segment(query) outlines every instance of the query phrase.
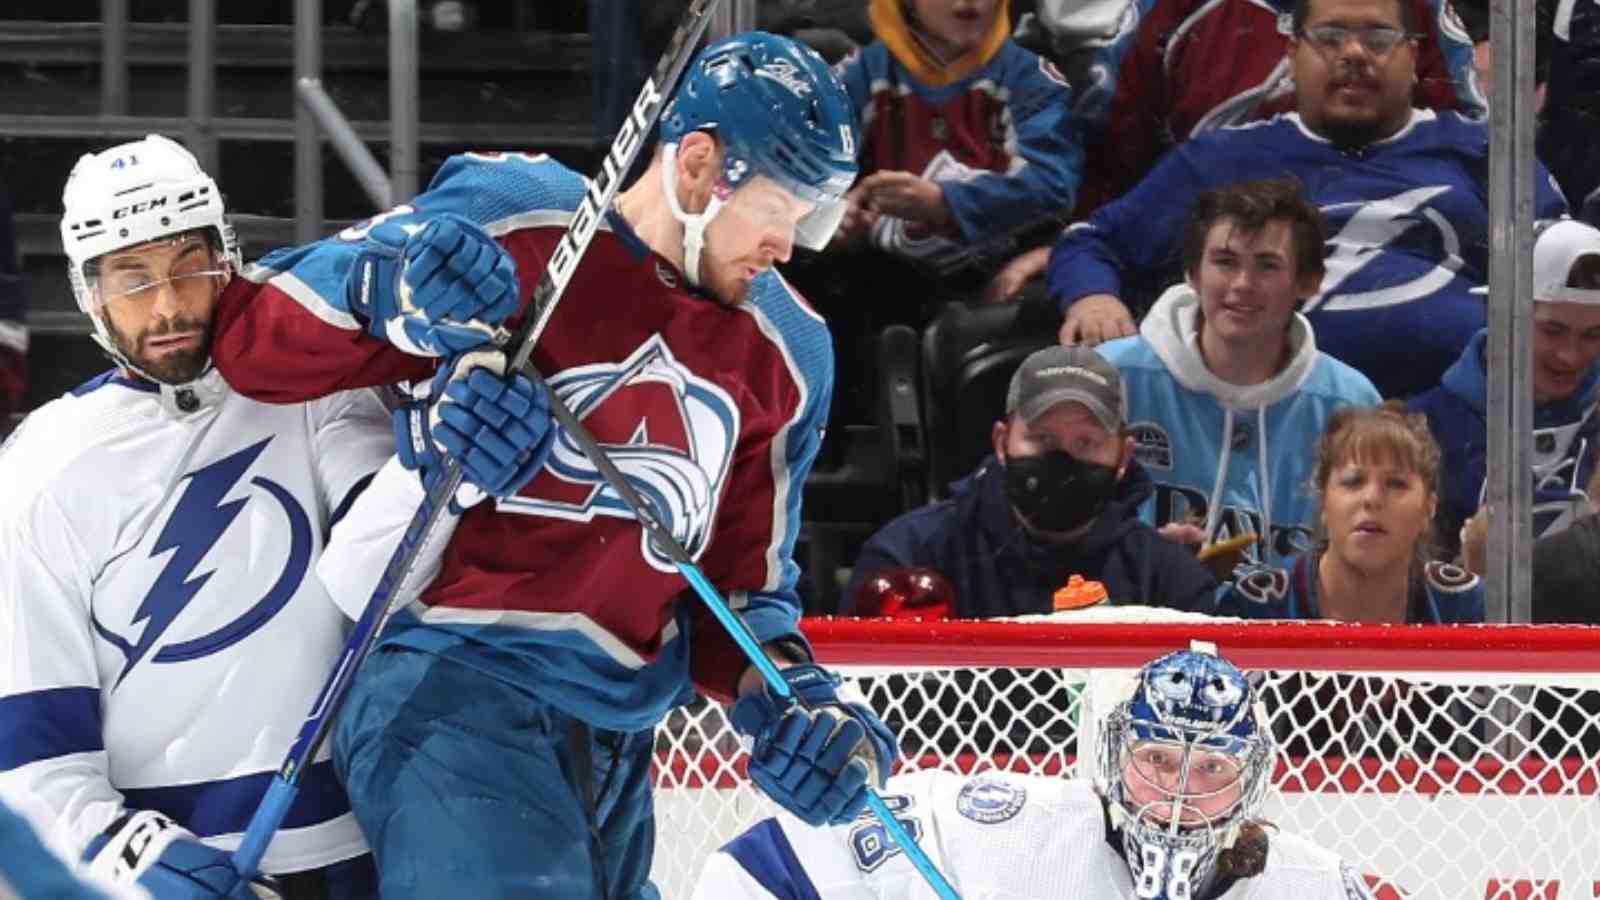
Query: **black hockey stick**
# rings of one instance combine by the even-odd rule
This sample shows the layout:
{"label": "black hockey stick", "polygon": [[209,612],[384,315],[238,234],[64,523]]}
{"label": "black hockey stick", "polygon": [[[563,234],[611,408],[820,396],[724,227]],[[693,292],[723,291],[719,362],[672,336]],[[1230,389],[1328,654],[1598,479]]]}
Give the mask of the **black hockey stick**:
{"label": "black hockey stick", "polygon": [[[419,552],[428,541],[463,478],[461,465],[451,458],[407,528],[287,756],[265,794],[232,858],[235,869],[246,878],[256,875],[269,842],[293,805],[301,776],[312,763],[348,693],[356,673],[390,615],[397,592],[411,574]],[[718,0],[692,0],[653,74],[647,79],[604,160],[601,171],[589,184],[581,203],[536,286],[521,324],[508,341],[510,366],[524,368],[597,229],[699,42]]]}

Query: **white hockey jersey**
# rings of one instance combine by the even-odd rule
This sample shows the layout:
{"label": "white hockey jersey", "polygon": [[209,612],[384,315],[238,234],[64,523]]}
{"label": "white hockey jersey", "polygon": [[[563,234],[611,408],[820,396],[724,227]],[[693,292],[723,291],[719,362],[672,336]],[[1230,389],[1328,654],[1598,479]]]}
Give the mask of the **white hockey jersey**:
{"label": "white hockey jersey", "polygon": [[[1088,782],[994,771],[971,777],[939,771],[920,771],[890,778],[884,800],[964,900],[1042,900],[1065,897],[1128,900],[1138,897],[1126,862],[1108,840],[1103,805]],[[883,827],[869,811],[850,824],[814,830],[785,813],[758,823],[712,856],[697,883],[694,900],[919,900],[936,896],[899,849],[888,844]],[[1333,854],[1292,835],[1271,832],[1267,865],[1262,875],[1236,882],[1217,900],[1371,900],[1361,877]]]}
{"label": "white hockey jersey", "polygon": [[[306,404],[269,406],[235,394],[214,370],[188,389],[176,389],[110,372],[33,412],[0,452],[0,797],[22,797],[56,815],[53,842],[77,853],[127,809],[158,809],[214,847],[233,849],[343,645],[347,623],[312,570],[333,522],[394,449],[387,411],[377,393],[356,390]],[[325,754],[303,777],[297,803],[264,856],[263,870],[270,873],[301,871],[356,856],[367,849]]]}

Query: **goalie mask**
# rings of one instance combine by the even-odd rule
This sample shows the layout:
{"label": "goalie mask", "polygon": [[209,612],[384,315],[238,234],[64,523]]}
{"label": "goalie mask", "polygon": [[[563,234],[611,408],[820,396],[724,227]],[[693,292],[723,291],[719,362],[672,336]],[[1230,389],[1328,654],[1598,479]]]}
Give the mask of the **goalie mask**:
{"label": "goalie mask", "polygon": [[1132,696],[1115,706],[1100,731],[1096,788],[1106,800],[1140,900],[1186,900],[1203,896],[1216,872],[1219,854],[1234,844],[1242,826],[1259,812],[1267,788],[1275,749],[1247,678],[1230,663],[1208,652],[1178,651],[1151,662],[1140,671]]}
{"label": "goalie mask", "polygon": [[[816,51],[784,36],[748,31],[709,45],[694,59],[678,93],[661,117],[660,135],[664,149],[663,185],[673,217],[684,226],[684,274],[697,286],[701,283],[700,263],[706,227],[728,201],[733,191],[757,176],[764,176],[797,198],[814,205],[796,228],[794,239],[800,246],[817,251],[826,246],[846,211],[846,195],[857,174],[857,116],[845,90]],[[696,215],[684,212],[676,192],[676,150],[684,135],[703,130],[717,137],[723,152],[720,181],[705,209]]]}
{"label": "goalie mask", "polygon": [[226,221],[219,187],[188,150],[165,136],[150,136],[82,156],[73,167],[63,191],[64,212],[59,228],[68,263],[70,280],[79,308],[93,320],[95,339],[117,364],[159,382],[132,362],[116,345],[106,319],[105,300],[100,289],[100,260],[108,254],[197,231],[204,232],[217,263],[197,275],[224,275],[241,267],[235,234]]}

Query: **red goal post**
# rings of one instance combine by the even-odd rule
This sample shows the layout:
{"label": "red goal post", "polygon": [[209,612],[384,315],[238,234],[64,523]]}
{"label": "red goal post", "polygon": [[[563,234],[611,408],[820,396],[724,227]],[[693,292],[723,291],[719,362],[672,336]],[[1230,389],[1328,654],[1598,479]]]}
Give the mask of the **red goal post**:
{"label": "red goal post", "polygon": [[[1305,835],[1407,893],[1390,897],[1571,900],[1600,898],[1600,628],[1576,626],[1393,626],[1316,622],[1238,623],[1113,607],[1093,614],[982,622],[809,619],[802,624],[821,662],[838,669],[901,737],[901,769],[940,768],[969,772],[995,767],[1060,777],[1090,776],[1078,750],[1137,667],[1166,652],[1206,641],[1245,670],[1262,673],[1258,689],[1280,749],[1264,817],[1283,830]],[[658,841],[653,875],[666,898],[687,897],[700,866],[716,847],[773,809],[743,778],[743,752],[718,708],[702,704],[674,713],[658,731],[656,768]]]}

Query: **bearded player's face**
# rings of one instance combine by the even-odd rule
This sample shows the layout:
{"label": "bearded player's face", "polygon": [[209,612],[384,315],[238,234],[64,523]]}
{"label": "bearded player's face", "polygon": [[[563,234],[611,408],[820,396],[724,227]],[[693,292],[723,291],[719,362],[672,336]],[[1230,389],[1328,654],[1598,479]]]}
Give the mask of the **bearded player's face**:
{"label": "bearded player's face", "polygon": [[700,271],[702,284],[711,295],[724,304],[733,305],[743,302],[755,277],[777,264],[790,260],[799,223],[812,210],[813,205],[800,199],[764,176],[756,176],[726,195],[723,207],[707,227]]}
{"label": "bearded player's face", "polygon": [[199,230],[110,253],[96,261],[95,297],[112,342],[128,361],[150,376],[166,383],[179,384],[198,378],[208,364],[213,312],[219,295],[229,276],[225,265],[219,262],[204,233]]}

